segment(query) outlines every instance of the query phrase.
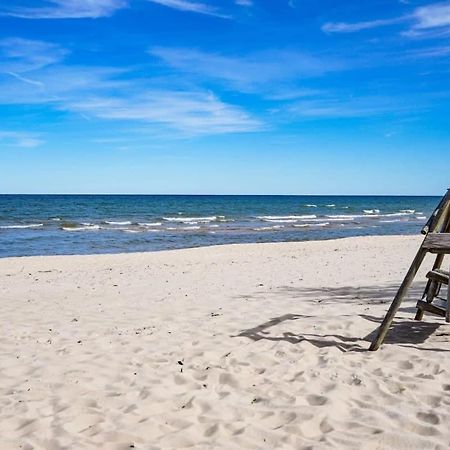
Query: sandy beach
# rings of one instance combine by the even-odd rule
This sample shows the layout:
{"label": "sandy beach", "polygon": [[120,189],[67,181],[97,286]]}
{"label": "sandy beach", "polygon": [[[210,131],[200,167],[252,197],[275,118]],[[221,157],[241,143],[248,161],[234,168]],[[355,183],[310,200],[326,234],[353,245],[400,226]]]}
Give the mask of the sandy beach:
{"label": "sandy beach", "polygon": [[[6,258],[0,260],[0,289],[2,306],[0,334],[0,449],[139,449],[154,450],[187,448],[204,449],[447,449],[450,445],[450,380],[449,376],[450,328],[441,318],[427,315],[422,323],[414,322],[415,305],[424,283],[415,284],[399,313],[386,342],[378,352],[366,351],[380,322],[421,241],[421,236],[359,237],[337,240],[291,243],[235,245],[160,252],[109,255]],[[426,260],[419,281],[431,262]]]}

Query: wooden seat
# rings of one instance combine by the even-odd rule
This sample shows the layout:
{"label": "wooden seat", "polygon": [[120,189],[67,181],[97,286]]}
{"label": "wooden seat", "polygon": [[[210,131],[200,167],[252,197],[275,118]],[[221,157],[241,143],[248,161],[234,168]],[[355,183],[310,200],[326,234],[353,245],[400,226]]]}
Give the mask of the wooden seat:
{"label": "wooden seat", "polygon": [[423,243],[422,248],[429,252],[433,253],[444,254],[450,254],[450,233],[429,233],[426,237]]}

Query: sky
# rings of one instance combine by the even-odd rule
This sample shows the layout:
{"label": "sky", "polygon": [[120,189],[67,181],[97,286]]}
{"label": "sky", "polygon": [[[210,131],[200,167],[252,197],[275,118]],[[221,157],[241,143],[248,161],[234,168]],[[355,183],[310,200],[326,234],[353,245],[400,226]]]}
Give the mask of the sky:
{"label": "sky", "polygon": [[0,193],[324,194],[441,195],[450,185],[450,3],[415,0],[213,0],[0,0]]}

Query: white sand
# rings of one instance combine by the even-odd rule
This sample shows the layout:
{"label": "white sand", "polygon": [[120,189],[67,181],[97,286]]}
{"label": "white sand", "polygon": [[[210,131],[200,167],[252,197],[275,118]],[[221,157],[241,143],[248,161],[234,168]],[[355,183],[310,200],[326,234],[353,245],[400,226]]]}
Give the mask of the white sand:
{"label": "white sand", "polygon": [[184,448],[209,449],[447,449],[450,445],[450,327],[440,318],[429,316],[421,323],[413,322],[414,304],[424,283],[414,286],[412,299],[404,303],[386,344],[376,353],[365,351],[415,252],[421,237],[408,237],[368,237],[319,242],[239,245],[156,253],[91,256],[12,258],[0,260],[1,297],[0,338],[0,449],[141,449],[151,450]]}

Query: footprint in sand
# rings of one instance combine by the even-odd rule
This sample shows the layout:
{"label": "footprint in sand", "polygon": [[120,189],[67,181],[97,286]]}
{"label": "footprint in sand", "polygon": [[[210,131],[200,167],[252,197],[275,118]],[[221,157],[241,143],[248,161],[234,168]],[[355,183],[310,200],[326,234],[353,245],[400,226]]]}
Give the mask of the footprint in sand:
{"label": "footprint in sand", "polygon": [[399,362],[398,365],[399,368],[405,370],[410,370],[414,368],[414,366],[410,361],[404,360]]}
{"label": "footprint in sand", "polygon": [[321,406],[327,403],[327,398],[323,396],[317,395],[308,395],[306,398],[308,402],[311,406]]}
{"label": "footprint in sand", "polygon": [[440,423],[440,419],[439,418],[436,414],[432,413],[428,413],[419,412],[416,416],[418,419],[429,424],[436,425]]}

